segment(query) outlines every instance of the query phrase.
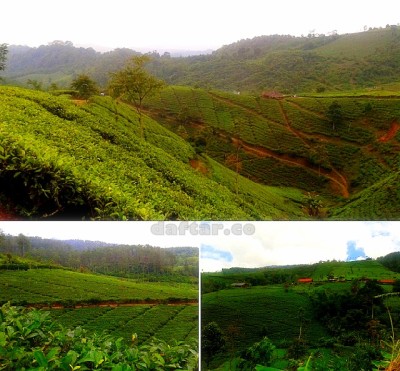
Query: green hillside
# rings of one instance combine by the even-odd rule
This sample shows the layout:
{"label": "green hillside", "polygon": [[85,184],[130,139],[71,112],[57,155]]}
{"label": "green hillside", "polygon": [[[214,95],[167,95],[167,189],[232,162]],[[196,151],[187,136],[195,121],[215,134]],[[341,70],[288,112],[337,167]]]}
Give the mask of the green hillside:
{"label": "green hillside", "polygon": [[[400,196],[397,185],[399,174],[399,122],[400,110],[397,97],[363,96],[286,97],[275,99],[174,86],[170,86],[146,102],[145,141],[140,138],[137,114],[130,106],[106,97],[94,97],[89,102],[72,100],[68,97],[10,87],[0,87],[0,180],[1,208],[13,212],[17,217],[39,219],[118,219],[141,220],[157,219],[214,220],[295,220],[308,218],[312,215],[330,219],[389,220],[399,219]],[[339,106],[341,120],[334,123],[328,112],[335,103]],[[313,197],[320,198],[318,212],[310,211],[308,202],[314,202]]]}
{"label": "green hillside", "polygon": [[24,259],[19,261],[19,270],[16,266],[18,259],[14,257],[15,264],[11,266],[3,263],[0,267],[0,303],[9,303],[16,305],[33,306],[49,310],[52,318],[57,322],[68,328],[80,326],[92,332],[101,333],[105,331],[116,338],[123,337],[127,342],[131,341],[132,334],[136,333],[140,344],[150,341],[153,337],[170,342],[174,339],[178,341],[187,341],[198,338],[198,289],[196,284],[152,282],[142,282],[135,280],[121,279],[103,275],[85,274],[53,267],[52,269],[38,265],[33,265],[34,262]]}
{"label": "green hillside", "polygon": [[[365,96],[361,94],[355,96],[287,97],[280,99],[271,99],[258,96],[244,95],[174,86],[162,90],[160,94],[147,102],[147,109],[153,118],[181,136],[196,143],[201,141],[205,153],[222,164],[259,183],[274,186],[289,186],[309,192],[316,192],[327,198],[326,202],[330,207],[329,214],[338,219],[399,219],[400,196],[395,185],[399,172],[399,127],[400,107],[397,97]],[[335,125],[328,113],[334,103],[339,105],[341,120]],[[348,199],[346,203],[340,204],[344,199]]]}
{"label": "green hillside", "polygon": [[[329,369],[354,370],[359,369],[354,364],[368,358],[360,349],[364,339],[368,339],[368,343],[371,348],[378,344],[368,332],[368,326],[364,321],[371,325],[371,308],[373,312],[373,319],[377,320],[381,330],[379,339],[385,339],[386,330],[391,331],[386,308],[390,308],[392,323],[397,335],[400,322],[400,303],[398,295],[389,293],[393,290],[391,285],[379,285],[373,280],[387,279],[398,280],[400,275],[386,268],[380,262],[372,260],[346,262],[331,261],[308,265],[251,269],[234,268],[225,270],[221,273],[202,273],[202,327],[214,321],[221,330],[226,342],[223,350],[213,355],[211,364],[204,369],[233,370],[242,369],[236,366],[239,359],[248,359],[245,350],[266,336],[279,349],[273,353],[272,366],[281,369],[288,369],[296,358],[298,366],[302,364],[311,356],[315,369]],[[298,283],[298,278],[313,277],[313,283]],[[233,287],[232,283],[245,282],[251,284],[245,288]],[[358,360],[352,360],[352,355],[359,351]],[[380,358],[379,351],[373,355],[372,360]],[[367,295],[373,296],[366,300]]]}
{"label": "green hillside", "polygon": [[110,301],[117,302],[157,302],[173,300],[184,301],[195,301],[198,296],[198,291],[195,285],[180,283],[181,284],[140,282],[106,276],[81,273],[58,269],[44,269],[12,270],[0,270],[1,281],[0,302],[4,303],[9,301],[13,304],[30,304],[51,305],[56,303],[69,305]]}
{"label": "green hillside", "polygon": [[145,141],[140,139],[137,115],[129,106],[106,97],[96,97],[89,104],[82,101],[74,102],[63,96],[57,97],[47,93],[8,87],[0,87],[0,169],[2,204],[9,205],[10,210],[24,217],[32,218],[109,219],[141,219],[232,220],[305,218],[305,214],[291,198],[301,199],[301,194],[285,196],[280,189],[266,188],[272,198],[254,201],[252,187],[245,179],[241,198],[234,184],[219,184],[213,180],[213,172],[205,174],[193,168],[193,163],[198,157],[191,145],[150,118],[145,117]]}
{"label": "green hillside", "polygon": [[153,63],[152,72],[163,78],[170,84],[195,86],[229,91],[256,92],[276,90],[282,93],[295,94],[320,91],[339,91],[361,88],[371,88],[378,85],[400,81],[398,76],[400,45],[400,26],[390,26],[383,29],[371,29],[364,32],[340,35],[336,34],[326,35],[310,34],[306,36],[298,37],[283,35],[258,36],[251,39],[244,39],[216,50],[212,55],[177,59],[171,58],[160,58]]}

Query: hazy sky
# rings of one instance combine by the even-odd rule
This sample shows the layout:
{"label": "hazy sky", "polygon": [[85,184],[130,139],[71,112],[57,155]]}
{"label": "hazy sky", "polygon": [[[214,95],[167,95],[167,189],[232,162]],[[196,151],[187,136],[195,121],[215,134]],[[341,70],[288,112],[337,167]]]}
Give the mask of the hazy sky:
{"label": "hazy sky", "polygon": [[72,41],[77,46],[107,47],[112,49],[117,47],[144,48],[151,50],[162,50],[185,49],[196,50],[215,49],[238,40],[263,35],[277,34],[306,35],[313,29],[317,33],[327,33],[336,29],[338,33],[359,32],[365,27],[384,27],[388,24],[398,24],[400,20],[398,9],[398,0],[337,0],[333,1],[315,0],[288,0],[282,1],[260,0],[144,0],[67,0],[2,0],[0,7],[1,20],[0,25],[0,43],[40,46],[54,40]]}
{"label": "hazy sky", "polygon": [[353,260],[368,257],[376,258],[400,249],[400,222],[209,222],[205,223],[191,222],[0,222],[0,228],[4,233],[16,235],[20,233],[29,236],[39,236],[45,238],[96,240],[124,244],[146,244],[163,247],[182,246],[193,246],[201,248],[201,270],[206,271],[213,271],[231,267],[260,267],[268,265],[311,263],[323,260]]}

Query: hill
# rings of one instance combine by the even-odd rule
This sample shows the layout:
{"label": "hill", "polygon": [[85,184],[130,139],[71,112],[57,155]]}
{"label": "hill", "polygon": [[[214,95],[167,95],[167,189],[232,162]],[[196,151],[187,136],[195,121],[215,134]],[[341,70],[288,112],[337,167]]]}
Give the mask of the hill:
{"label": "hill", "polygon": [[[137,114],[128,106],[120,102],[114,103],[109,97],[97,97],[88,104],[82,101],[75,102],[68,98],[19,88],[0,87],[1,124],[0,139],[1,193],[5,204],[21,216],[30,218],[93,219],[124,219],[147,220],[152,219],[229,220],[305,218],[304,212],[292,199],[301,199],[301,193],[285,195],[281,190],[268,187],[263,189],[259,197],[253,198],[259,189],[251,190],[252,185],[237,176],[235,182],[243,182],[240,198],[235,190],[235,184],[216,182],[215,178],[224,170],[215,165],[215,170],[205,175],[193,168],[197,158],[194,148],[184,140],[166,129],[148,117],[144,121],[146,136],[144,141],[140,138]],[[265,193],[270,195],[268,199],[263,198]]]}
{"label": "hill", "polygon": [[[175,58],[169,53],[160,54],[156,51],[152,53],[153,61],[149,67],[150,71],[172,85],[186,85],[230,91],[256,92],[276,90],[282,93],[295,94],[320,91],[340,91],[361,88],[372,88],[380,85],[399,81],[398,75],[400,55],[400,26],[389,25],[385,28],[372,28],[364,32],[340,35],[335,33],[328,35],[311,34],[300,37],[285,35],[258,36],[221,47],[210,55],[205,55]],[[10,46],[7,68],[4,75],[8,81],[24,85],[29,80],[35,80],[45,87],[55,84],[60,87],[67,87],[76,74],[87,73],[103,86],[107,83],[109,72],[121,68],[129,56],[140,54],[130,49],[118,49],[105,53],[95,52],[92,48],[75,48],[71,42],[56,41],[36,48],[30,48],[19,46]]]}
{"label": "hill", "polygon": [[[323,95],[317,96],[282,96],[278,98],[238,94],[176,86],[170,86],[145,103],[150,116],[184,138],[202,144],[204,153],[236,172],[259,183],[274,186],[288,186],[300,189],[304,192],[315,192],[326,197],[325,203],[329,208],[328,216],[337,219],[398,219],[400,196],[396,185],[399,174],[399,125],[398,96],[388,97],[365,92],[344,96]],[[341,119],[336,124],[329,111],[336,105]]]}
{"label": "hill", "polygon": [[[219,220],[294,220],[318,217],[337,219],[399,219],[400,195],[396,186],[399,175],[399,121],[398,98],[376,95],[281,97],[277,99],[174,86],[170,86],[146,102],[145,139],[140,138],[137,113],[127,105],[101,96],[92,98],[89,102],[72,100],[67,97],[18,88],[0,87],[1,121],[1,192],[4,204],[19,217],[39,219],[121,219],[144,220],[154,219]],[[335,105],[341,120],[332,117],[330,111]]]}

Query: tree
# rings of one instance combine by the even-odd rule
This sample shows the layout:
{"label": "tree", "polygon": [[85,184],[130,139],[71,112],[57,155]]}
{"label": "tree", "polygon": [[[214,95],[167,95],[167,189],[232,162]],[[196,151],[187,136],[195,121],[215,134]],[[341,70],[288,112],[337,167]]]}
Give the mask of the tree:
{"label": "tree", "polygon": [[4,248],[5,236],[4,232],[0,229],[0,252],[3,251]]}
{"label": "tree", "polygon": [[73,80],[71,84],[71,88],[75,90],[77,90],[78,94],[79,97],[86,100],[98,92],[98,89],[96,83],[88,76],[84,74],[81,74]]}
{"label": "tree", "polygon": [[8,51],[7,46],[7,44],[0,44],[0,71],[4,70],[6,66],[6,56]]}
{"label": "tree", "polygon": [[305,206],[307,210],[309,216],[316,217],[320,216],[321,210],[323,208],[323,204],[321,200],[319,199],[317,194],[309,192],[308,192],[305,199]]}
{"label": "tree", "polygon": [[31,247],[29,239],[24,235],[21,233],[20,233],[17,238],[17,243],[21,256],[24,257],[25,253],[29,251],[30,247]]}
{"label": "tree", "polygon": [[31,87],[35,90],[42,90],[42,83],[36,80],[30,79],[27,80],[27,85],[33,86]]}
{"label": "tree", "polygon": [[249,369],[253,370],[257,364],[258,365],[269,366],[271,363],[274,351],[276,348],[274,344],[267,338],[269,337],[265,337],[260,341],[255,343],[250,347],[248,348],[241,354],[242,360],[239,365],[239,369]]}
{"label": "tree", "polygon": [[336,101],[335,101],[328,107],[327,116],[332,124],[332,129],[335,130],[335,128],[343,122],[342,108],[341,108],[340,104]]}
{"label": "tree", "polygon": [[116,72],[111,74],[111,78],[108,86],[111,94],[114,98],[120,98],[135,106],[139,117],[140,134],[143,140],[144,136],[144,130],[142,120],[143,103],[144,99],[153,95],[164,86],[164,82],[149,74],[144,68],[145,64],[150,61],[150,57],[146,55],[132,57],[124,68]]}
{"label": "tree", "polygon": [[222,332],[217,323],[213,322],[209,322],[203,329],[201,335],[202,339],[201,340],[201,350],[207,365],[208,366],[210,362],[212,357],[217,353],[222,350],[225,345],[225,341]]}

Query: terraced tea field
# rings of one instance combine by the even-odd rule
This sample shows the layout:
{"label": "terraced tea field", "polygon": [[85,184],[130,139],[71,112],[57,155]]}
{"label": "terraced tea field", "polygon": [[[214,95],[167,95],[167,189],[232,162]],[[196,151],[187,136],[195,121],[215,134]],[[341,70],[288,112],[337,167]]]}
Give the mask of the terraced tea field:
{"label": "terraced tea field", "polygon": [[132,335],[137,334],[139,344],[144,343],[154,337],[169,342],[174,339],[178,341],[183,341],[198,338],[198,311],[199,309],[197,305],[178,305],[174,306],[166,305],[134,305],[136,306],[99,307],[68,309],[54,309],[50,310],[51,317],[66,327],[75,327],[80,326],[91,331],[100,332],[105,332],[117,338],[121,337],[125,339],[128,343],[132,341]]}
{"label": "terraced tea field", "polygon": [[[193,169],[190,163],[198,157],[190,144],[149,117],[144,116],[145,140],[140,137],[137,113],[129,106],[121,102],[114,102],[110,97],[95,97],[87,104],[76,105],[69,97],[57,97],[47,93],[18,88],[0,87],[0,196],[8,202],[2,202],[2,212],[12,211],[22,218],[61,219],[109,219],[158,220],[162,219],[205,220],[231,220],[303,218],[307,217],[298,206],[278,190],[266,203],[254,207],[251,196],[246,196],[247,191],[243,190],[241,198],[237,196],[234,183],[219,184],[211,174],[203,174]],[[281,209],[273,211],[275,199],[282,205]],[[272,194],[274,189],[269,187],[268,192]]]}
{"label": "terraced tea field", "polygon": [[136,282],[132,280],[121,279],[105,276],[79,273],[70,271],[54,269],[32,269],[25,271],[0,271],[0,304],[9,301],[13,304],[35,304],[50,305],[58,303],[72,305],[86,303],[96,303],[109,301],[118,303],[127,302],[141,302],[196,301],[198,297],[198,291],[195,286],[183,283]]}
{"label": "terraced tea field", "polygon": [[[355,213],[353,219],[396,219],[400,217],[393,209],[400,207],[400,195],[389,191],[385,188],[375,195],[376,200],[372,205],[365,192],[373,193],[372,188],[380,182],[399,175],[400,128],[400,107],[398,97],[363,96],[287,97],[280,99],[267,99],[260,97],[174,86],[163,90],[146,105],[151,116],[178,134],[195,138],[200,137],[206,141],[205,152],[224,165],[254,181],[274,186],[288,186],[311,192],[317,192],[330,199],[330,214],[348,219],[347,215]],[[341,120],[334,125],[328,111],[334,103],[339,103]],[[352,207],[353,201],[358,205]],[[382,207],[386,203],[388,208]]]}
{"label": "terraced tea field", "polygon": [[283,340],[290,341],[298,336],[302,315],[310,324],[305,331],[305,338],[312,343],[317,342],[319,338],[326,335],[324,328],[319,324],[311,321],[311,304],[307,296],[293,291],[285,292],[284,287],[280,286],[268,286],[252,287],[248,289],[228,289],[202,295],[202,325],[212,321],[217,322],[221,329],[229,338],[232,345],[236,350],[243,349],[257,341],[263,336],[268,336],[274,343],[281,344]]}
{"label": "terraced tea field", "polygon": [[180,341],[198,339],[198,290],[195,285],[180,283],[137,282],[133,280],[122,279],[106,276],[80,273],[58,269],[29,269],[21,271],[0,270],[0,303],[10,302],[17,305],[34,306],[50,312],[52,317],[67,328],[73,328],[80,326],[86,329],[100,333],[104,331],[116,337],[121,337],[131,343],[133,334],[137,333],[139,342],[143,343],[154,337],[168,342],[173,339]]}

